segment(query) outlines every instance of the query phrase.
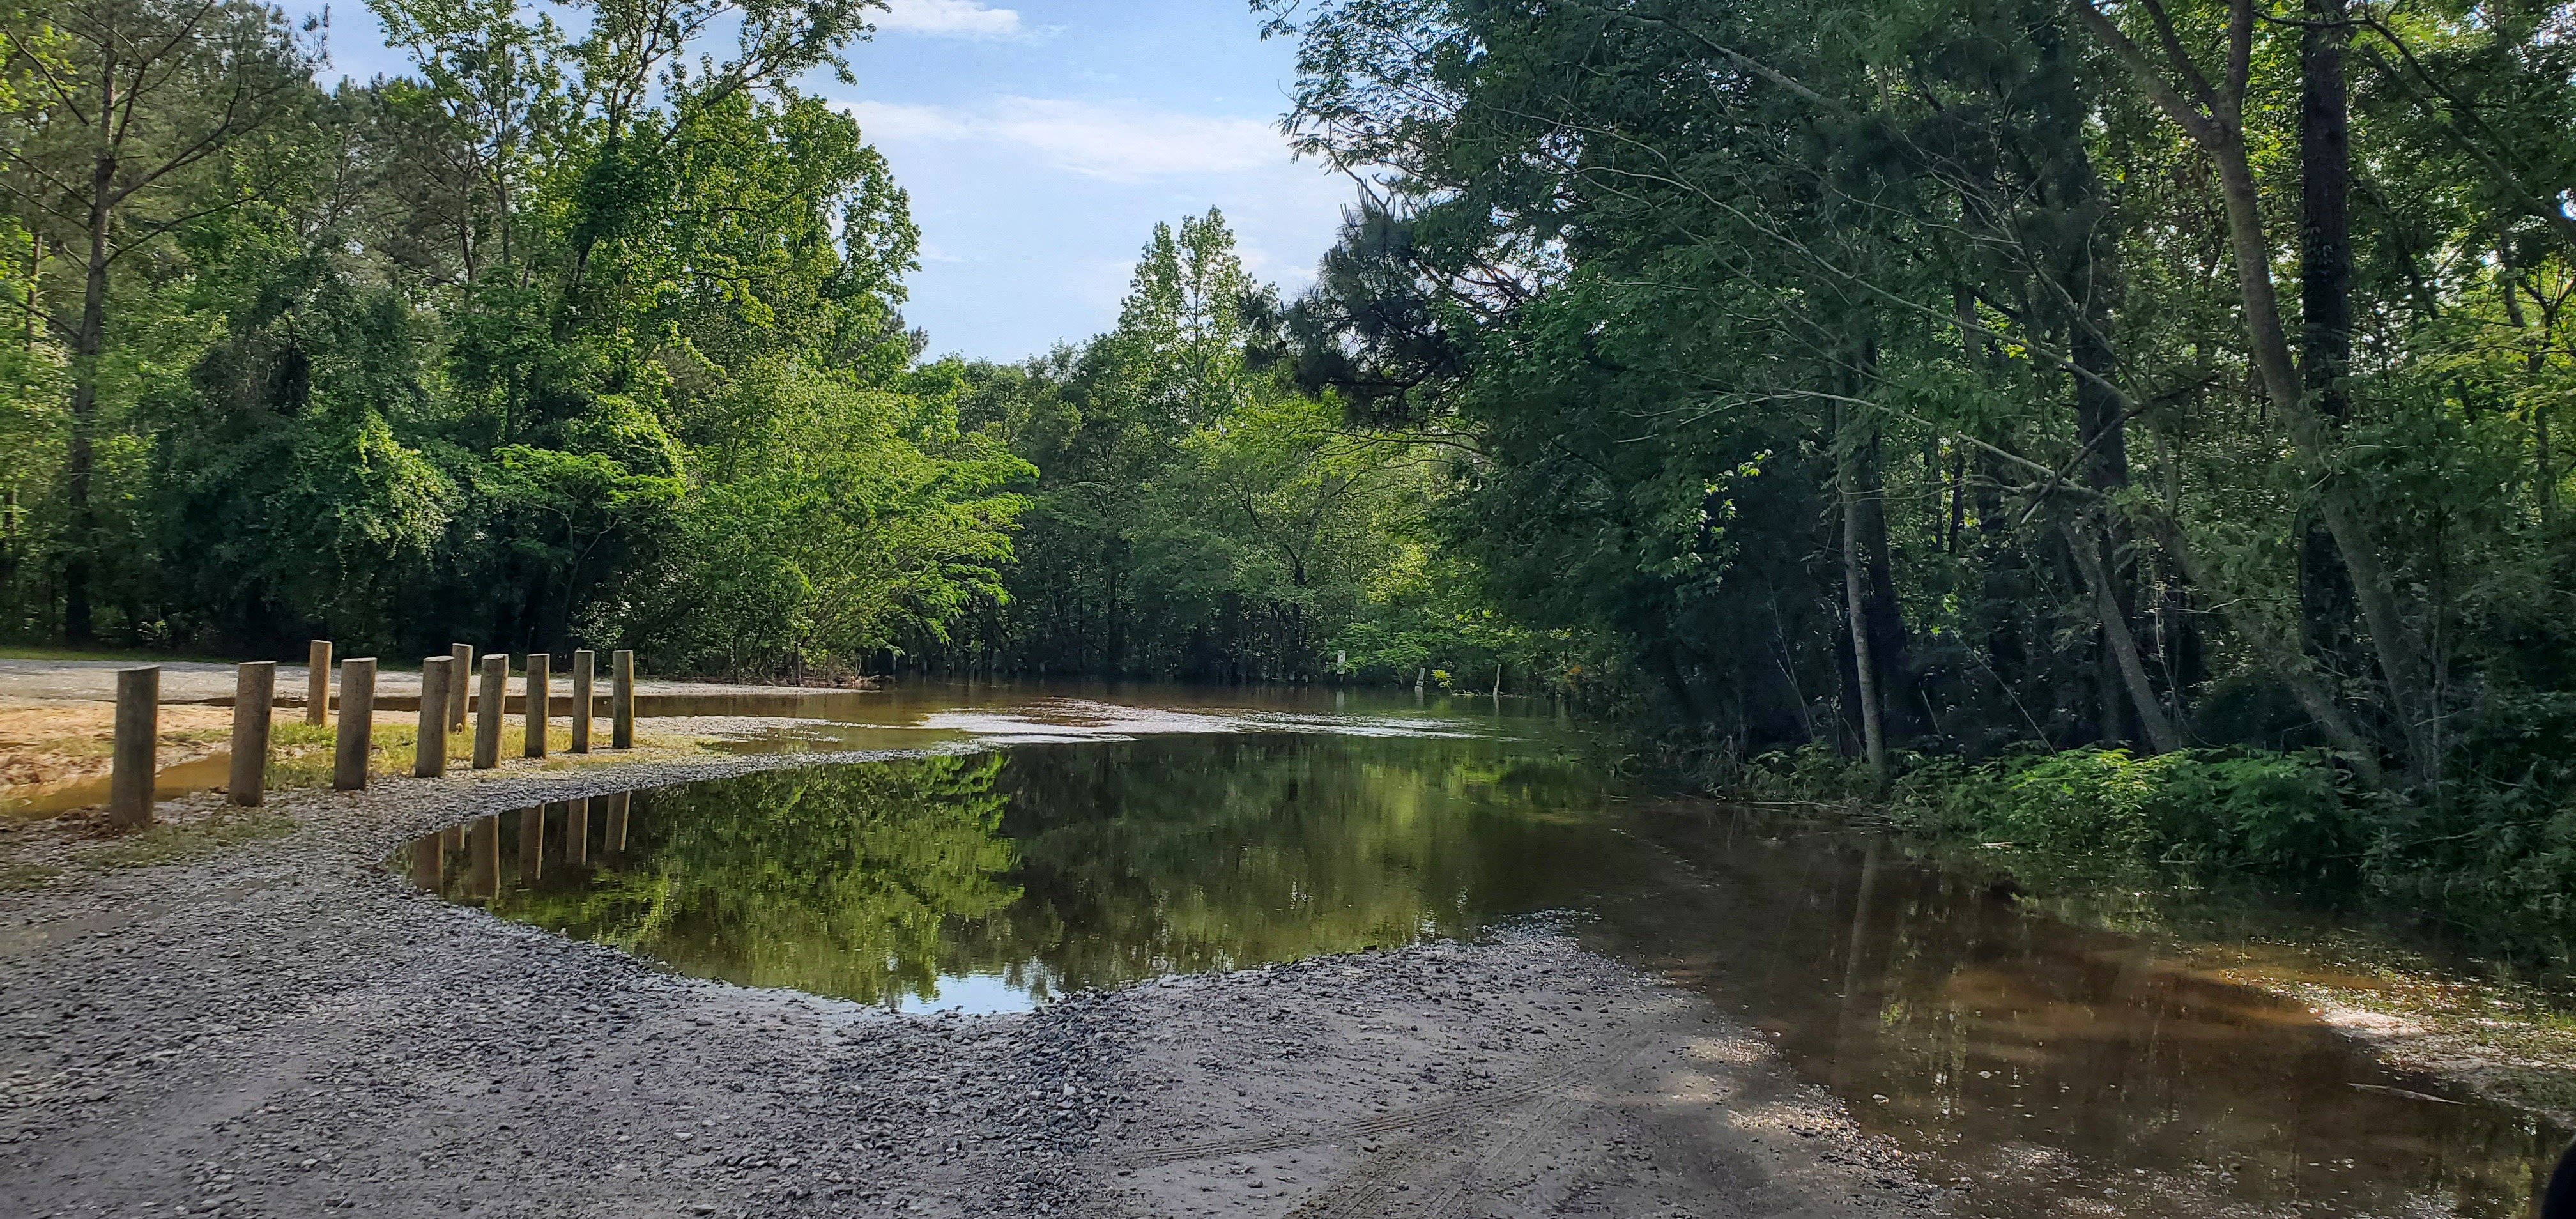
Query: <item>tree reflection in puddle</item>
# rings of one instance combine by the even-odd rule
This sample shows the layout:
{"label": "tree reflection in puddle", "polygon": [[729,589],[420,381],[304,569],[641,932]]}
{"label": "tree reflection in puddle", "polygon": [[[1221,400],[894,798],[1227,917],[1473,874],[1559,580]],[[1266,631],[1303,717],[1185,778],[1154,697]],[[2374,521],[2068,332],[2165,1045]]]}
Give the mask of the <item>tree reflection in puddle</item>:
{"label": "tree reflection in puddle", "polygon": [[1601,866],[1566,867],[1568,850],[1634,852],[1565,818],[1604,799],[1571,763],[1517,755],[1510,742],[1247,735],[1098,743],[784,770],[509,812],[427,840],[406,857],[416,884],[508,917],[648,955],[684,973],[796,989],[904,1009],[1013,1010],[1073,987],[1114,986],[1153,977],[1475,933],[1486,921],[1582,899]]}
{"label": "tree reflection in puddle", "polygon": [[1662,972],[1768,1032],[1802,1074],[1841,1095],[1865,1129],[1903,1144],[1933,1176],[1972,1183],[1957,1209],[1983,1215],[2430,1214],[2513,1216],[2527,1207],[2534,1166],[2559,1136],[2528,1117],[2389,1071],[2295,1005],[2205,975],[2167,944],[2070,925],[1997,898],[1983,881],[1913,863],[1879,840],[1706,805],[1623,799],[1583,766],[1525,742],[1244,734],[1164,737],[793,769],[515,811],[426,838],[391,861],[423,887],[522,921],[647,955],[687,974],[821,993],[904,1010],[1013,1011],[1066,991],[1452,936],[1544,911],[1579,912],[1580,933],[1602,950]]}

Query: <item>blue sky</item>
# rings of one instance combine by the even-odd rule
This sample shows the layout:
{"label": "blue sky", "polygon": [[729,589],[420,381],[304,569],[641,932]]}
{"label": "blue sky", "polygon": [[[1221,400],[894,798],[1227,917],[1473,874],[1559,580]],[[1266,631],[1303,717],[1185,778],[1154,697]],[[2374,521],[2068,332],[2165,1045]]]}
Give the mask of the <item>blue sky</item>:
{"label": "blue sky", "polygon": [[[874,39],[851,51],[856,87],[818,76],[805,87],[851,108],[910,194],[925,246],[905,316],[930,334],[930,351],[1011,361],[1113,326],[1134,260],[1155,222],[1220,207],[1234,225],[1252,273],[1291,291],[1303,284],[1333,235],[1351,186],[1309,162],[1293,162],[1275,125],[1293,80],[1293,43],[1258,38],[1258,21],[1239,0],[893,0]],[[330,44],[335,72],[362,78],[405,70],[363,4],[334,3]]]}

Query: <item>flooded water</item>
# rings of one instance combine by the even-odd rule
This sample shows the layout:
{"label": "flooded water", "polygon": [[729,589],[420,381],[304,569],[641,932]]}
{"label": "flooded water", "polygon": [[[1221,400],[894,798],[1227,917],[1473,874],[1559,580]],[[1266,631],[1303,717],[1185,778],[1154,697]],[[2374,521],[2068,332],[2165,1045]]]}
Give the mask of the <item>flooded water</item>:
{"label": "flooded water", "polygon": [[1073,989],[1476,933],[1501,921],[1558,917],[1600,950],[1663,973],[1766,1031],[1801,1073],[1841,1095],[1866,1130],[1899,1140],[1933,1176],[1972,1183],[1960,1210],[1974,1215],[2523,1215],[2536,1168],[2563,1136],[2521,1115],[2381,1067],[2298,1005],[2212,977],[2183,945],[2087,929],[2047,917],[1970,877],[1909,861],[1889,843],[1750,813],[1652,799],[1607,782],[1530,721],[1399,703],[1365,709],[1051,705],[948,709],[952,721],[862,728],[948,734],[998,748],[868,764],[806,767],[520,810],[425,839],[393,860],[424,887],[514,918],[639,952],[682,972],[909,1009],[1017,1010]]}

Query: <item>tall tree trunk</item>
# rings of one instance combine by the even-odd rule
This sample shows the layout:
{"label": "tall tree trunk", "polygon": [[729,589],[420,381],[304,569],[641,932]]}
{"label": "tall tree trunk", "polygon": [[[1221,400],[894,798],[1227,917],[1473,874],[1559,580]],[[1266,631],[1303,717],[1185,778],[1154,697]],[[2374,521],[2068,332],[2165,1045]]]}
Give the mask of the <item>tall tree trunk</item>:
{"label": "tall tree trunk", "polygon": [[2350,357],[2352,321],[2350,296],[2353,262],[2348,213],[2350,166],[2348,99],[2344,59],[2345,0],[2306,0],[2306,24],[2302,33],[2302,86],[2300,120],[2300,152],[2302,173],[2301,287],[2302,291],[2302,381],[2317,411],[2338,422],[2348,415],[2348,397],[2343,384]]}
{"label": "tall tree trunk", "polygon": [[[2059,332],[2075,373],[2072,384],[2083,485],[2108,497],[2130,485],[2126,402],[2112,387],[2119,373],[2112,333],[2120,289],[2118,247],[2108,220],[2083,121],[2088,109],[2077,83],[2079,57],[2062,30],[2052,21],[2033,31],[2042,57],[2041,96],[2031,134],[2045,160],[2041,200],[2053,214],[2041,237],[2051,328]],[[2113,634],[2125,635],[2134,652],[2135,574],[2123,518],[2113,514],[2102,521],[2112,562],[2106,571],[2086,574],[2087,582],[2106,602],[2097,607],[2105,618],[2092,657],[2101,711],[2101,737],[2112,744],[2134,739],[2138,730],[2128,709],[2132,698]],[[2087,540],[2067,533],[2081,569]]]}
{"label": "tall tree trunk", "polygon": [[1883,723],[1897,733],[1921,731],[1922,724],[1910,659],[1910,641],[1904,622],[1892,566],[1892,554],[1885,506],[1881,432],[1873,420],[1865,429],[1858,452],[1855,484],[1859,527],[1857,538],[1867,577],[1866,620],[1879,683],[1878,707]]}
{"label": "tall tree trunk", "polygon": [[[1877,694],[1869,700],[1886,731],[1913,732],[1922,729],[1909,654],[1910,647],[1892,568],[1892,555],[1883,490],[1883,434],[1875,413],[1863,408],[1857,412],[1849,453],[1854,465],[1848,484],[1854,494],[1857,525],[1852,538],[1866,574],[1865,623],[1876,674]],[[1845,392],[1854,397],[1861,395],[1878,357],[1874,338],[1860,343],[1858,365]]]}
{"label": "tall tree trunk", "polygon": [[1886,774],[1886,751],[1879,676],[1871,635],[1869,581],[1862,549],[1865,532],[1862,507],[1864,498],[1860,469],[1860,427],[1849,422],[1854,408],[1838,406],[1835,444],[1836,480],[1843,518],[1843,562],[1845,590],[1865,756],[1873,774],[1883,780]]}
{"label": "tall tree trunk", "polygon": [[2139,724],[2157,753],[2171,753],[2184,747],[2183,740],[2166,715],[2146,670],[2125,608],[2120,605],[2110,573],[2114,566],[2104,561],[2099,542],[2090,526],[2070,523],[2065,532],[2072,554],[2094,597],[2106,644]]}
{"label": "tall tree trunk", "polygon": [[[2350,358],[2352,253],[2347,212],[2350,183],[2348,97],[2344,61],[2344,0],[2305,0],[2299,140],[2302,178],[2301,273],[2302,317],[2300,373],[2303,387],[2318,412],[2339,427],[2349,416],[2349,398],[2344,381]],[[2301,629],[2304,646],[2336,672],[2350,673],[2359,667],[2353,655],[2354,588],[2324,522],[2311,518],[2304,524],[2299,559]]]}
{"label": "tall tree trunk", "polygon": [[115,104],[115,61],[111,53],[102,69],[98,137],[90,181],[83,308],[73,350],[73,387],[70,401],[71,435],[67,466],[67,499],[73,537],[65,572],[65,637],[73,643],[86,643],[94,638],[91,586],[97,527],[91,496],[100,361],[104,347],[104,309],[108,285],[109,229],[117,164],[109,115]]}
{"label": "tall tree trunk", "polygon": [[[2089,237],[2073,261],[2062,266],[2064,290],[2075,309],[2068,334],[2071,359],[2087,374],[2073,377],[2078,435],[2085,452],[2082,473],[2086,486],[2109,496],[2130,483],[2124,404],[2107,386],[2115,370],[2115,351],[2108,337],[2114,258]],[[2089,536],[2068,535],[2079,565],[2095,593],[2102,626],[2095,660],[2102,707],[2101,734],[2106,745],[2134,740],[2133,721],[2160,753],[2175,747],[2156,735],[2157,724],[2128,712],[2138,693],[2130,670],[2137,662],[2133,620],[2136,602],[2134,564],[2117,560],[2127,551],[2126,528],[2116,515],[2103,522],[2114,561],[2102,568]],[[2079,153],[2073,157],[2065,201],[2080,197],[2089,206],[2092,194],[2090,160]]]}

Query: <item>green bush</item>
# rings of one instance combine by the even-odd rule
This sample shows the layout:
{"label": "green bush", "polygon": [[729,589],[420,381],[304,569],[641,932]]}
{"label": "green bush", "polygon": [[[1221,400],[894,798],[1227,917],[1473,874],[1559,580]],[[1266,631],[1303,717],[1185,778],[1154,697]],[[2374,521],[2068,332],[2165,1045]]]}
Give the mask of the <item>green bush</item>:
{"label": "green bush", "polygon": [[[2354,794],[2325,755],[2235,749],[2183,751],[2140,758],[2123,749],[2084,748],[2054,752],[2029,750],[1974,765],[1954,759],[1900,755],[1897,776],[1885,789],[1884,807],[1901,826],[1915,832],[2062,854],[2225,865],[2294,876],[2357,875],[2375,840],[2379,811]],[[1868,803],[1878,789],[1864,766],[1820,746],[1771,754],[1711,776],[1714,787],[1747,799]]]}
{"label": "green bush", "polygon": [[2318,755],[2235,750],[2185,751],[2140,758],[2123,749],[2086,748],[2052,753],[2021,753],[1976,766],[1934,763],[1909,772],[1897,785],[1898,804],[1933,814],[1938,828],[1949,833],[2067,854],[2113,854],[2174,862],[2208,862],[2302,876],[2352,872],[2368,840],[2335,770]]}

